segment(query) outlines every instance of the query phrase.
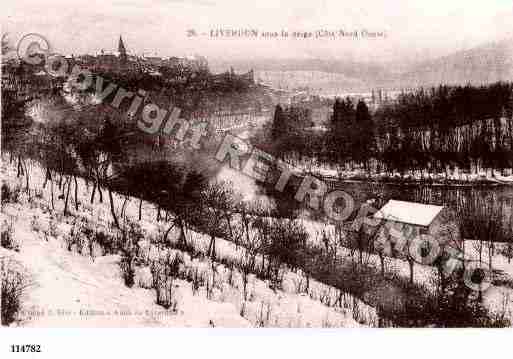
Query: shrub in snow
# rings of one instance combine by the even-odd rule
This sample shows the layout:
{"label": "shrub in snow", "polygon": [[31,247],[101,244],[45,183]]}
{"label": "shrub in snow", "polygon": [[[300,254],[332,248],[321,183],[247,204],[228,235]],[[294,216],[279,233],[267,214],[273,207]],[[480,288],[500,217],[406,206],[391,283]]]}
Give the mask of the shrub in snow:
{"label": "shrub in snow", "polygon": [[150,261],[149,256],[151,245],[150,241],[145,239],[144,240],[140,240],[136,245],[137,255],[138,260],[144,265],[149,263]]}
{"label": "shrub in snow", "polygon": [[39,209],[42,205],[41,200],[39,197],[35,197],[29,194],[28,197],[28,203],[31,209]]}
{"label": "shrub in snow", "polygon": [[203,275],[199,271],[197,267],[193,269],[189,268],[187,272],[187,278],[186,276],[187,281],[191,282],[192,292],[194,296],[199,290],[199,288],[205,285],[205,281]]}
{"label": "shrub in snow", "polygon": [[152,277],[153,281],[153,287],[155,288],[157,297],[156,302],[157,304],[162,306],[167,309],[171,309],[175,312],[177,311],[178,303],[175,291],[174,284],[174,278],[169,276],[168,274],[170,271],[169,266],[168,268],[169,263],[164,263],[161,261],[157,261],[152,263],[151,268]]}
{"label": "shrub in snow", "polygon": [[233,265],[230,265],[228,270],[229,270],[227,281],[230,286],[234,286],[235,285],[234,274],[234,269]]}
{"label": "shrub in snow", "polygon": [[13,223],[8,223],[5,219],[4,222],[2,226],[0,243],[1,247],[5,248],[10,250],[19,251],[19,244],[15,242],[14,236],[14,232]]}
{"label": "shrub in snow", "polygon": [[94,232],[94,234],[92,240],[95,243],[101,248],[102,248],[103,252],[105,255],[114,254],[117,252],[117,243],[116,238],[110,235],[102,230],[98,230]]}
{"label": "shrub in snow", "polygon": [[131,246],[127,245],[122,251],[122,255],[120,263],[121,272],[126,286],[131,288],[135,282],[135,252]]}
{"label": "shrub in snow", "polygon": [[212,265],[210,270],[205,274],[207,274],[205,282],[206,286],[206,293],[207,299],[212,300],[217,300],[221,298],[224,288],[223,276],[221,271],[219,272],[215,265]]}
{"label": "shrub in snow", "polygon": [[[75,220],[69,230],[69,234],[64,238],[67,244],[67,248],[70,252],[74,249],[79,253],[85,255],[89,255],[94,259],[95,257],[109,254],[116,254],[120,250],[119,246],[122,241],[116,236],[109,234],[102,225],[98,229],[98,225],[82,220]],[[50,232],[51,230],[51,225],[54,221],[50,221]]]}
{"label": "shrub in snow", "polygon": [[27,287],[27,282],[25,276],[20,271],[16,270],[11,263],[4,260],[0,263],[1,281],[1,324],[7,326],[14,322],[17,318],[18,312],[20,311],[21,305],[22,297]]}
{"label": "shrub in snow", "polygon": [[35,189],[34,192],[34,197],[39,200],[44,199],[43,192],[43,190],[39,189]]}
{"label": "shrub in snow", "polygon": [[133,258],[129,257],[130,256],[123,255],[120,262],[120,266],[122,275],[124,282],[127,287],[133,287],[133,286],[135,282],[135,271],[133,263]]}
{"label": "shrub in snow", "polygon": [[504,243],[497,244],[497,249],[500,254],[507,258],[509,264],[511,262],[513,258],[513,227],[511,230],[510,237],[508,242]]}
{"label": "shrub in snow", "polygon": [[144,262],[145,260],[147,264],[151,263],[151,262],[159,259],[159,250],[157,246],[153,244],[151,244],[148,248],[146,252],[143,252],[142,257]]}
{"label": "shrub in snow", "polygon": [[17,203],[20,203],[22,205],[26,205],[30,202],[28,194],[25,192],[20,190],[19,195],[17,201]]}
{"label": "shrub in snow", "polygon": [[244,318],[246,317],[246,303],[244,300],[241,305],[240,312],[240,316]]}
{"label": "shrub in snow", "polygon": [[121,237],[123,241],[122,244],[127,243],[125,242],[130,241],[133,243],[137,243],[141,240],[144,239],[144,232],[141,227],[138,223],[127,219],[123,225],[122,224],[121,233]]}
{"label": "shrub in snow", "polygon": [[268,327],[270,322],[271,316],[272,311],[270,302],[265,303],[261,302],[259,314],[258,321],[257,325],[260,327]]}
{"label": "shrub in snow", "polygon": [[94,208],[91,204],[87,203],[84,203],[82,206],[83,211],[87,213],[92,215],[94,212]]}
{"label": "shrub in snow", "polygon": [[186,274],[183,257],[182,253],[172,250],[168,250],[164,257],[159,260],[160,267],[164,274],[171,277],[185,279],[186,278]]}
{"label": "shrub in snow", "polygon": [[141,254],[140,248],[138,244],[144,237],[144,232],[139,224],[126,219],[125,221],[120,229],[118,239],[118,244],[121,248],[122,254],[120,265],[125,284],[129,287],[133,286],[135,282],[135,267],[136,261]]}
{"label": "shrub in snow", "polygon": [[81,252],[83,240],[82,239],[83,234],[82,229],[83,224],[79,221],[74,221],[69,233],[65,238],[65,239],[67,250],[71,252],[74,248],[76,251]]}
{"label": "shrub in snow", "polygon": [[1,187],[1,204],[3,205],[7,203],[18,203],[20,198],[21,186],[16,186],[15,188],[11,188],[8,184],[4,183],[3,183]]}
{"label": "shrub in snow", "polygon": [[42,230],[42,226],[39,219],[36,215],[34,215],[31,220],[30,224],[31,228],[31,230],[35,232],[39,232]]}
{"label": "shrub in snow", "polygon": [[57,222],[54,219],[52,215],[49,220],[48,230],[48,234],[53,237],[57,237],[59,234],[57,226]]}

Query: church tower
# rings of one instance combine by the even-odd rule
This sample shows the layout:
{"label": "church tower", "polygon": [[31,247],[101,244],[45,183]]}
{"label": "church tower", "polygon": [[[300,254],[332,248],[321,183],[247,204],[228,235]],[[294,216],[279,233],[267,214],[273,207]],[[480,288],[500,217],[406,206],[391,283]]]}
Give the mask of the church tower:
{"label": "church tower", "polygon": [[121,36],[120,34],[118,46],[119,58],[119,62],[121,66],[122,67],[126,67],[128,58],[127,57],[126,49],[123,41]]}

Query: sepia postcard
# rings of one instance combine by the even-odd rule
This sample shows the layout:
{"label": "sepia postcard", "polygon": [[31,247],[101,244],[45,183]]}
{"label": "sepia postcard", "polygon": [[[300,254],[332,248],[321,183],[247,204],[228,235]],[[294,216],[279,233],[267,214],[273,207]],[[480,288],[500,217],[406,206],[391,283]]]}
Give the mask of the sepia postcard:
{"label": "sepia postcard", "polygon": [[[17,1],[3,5],[1,79],[1,326],[7,328],[305,328],[512,328],[513,316],[513,1],[491,0],[486,2],[401,0],[397,1],[203,0]],[[11,353],[42,351],[39,343],[13,342],[8,349]]]}

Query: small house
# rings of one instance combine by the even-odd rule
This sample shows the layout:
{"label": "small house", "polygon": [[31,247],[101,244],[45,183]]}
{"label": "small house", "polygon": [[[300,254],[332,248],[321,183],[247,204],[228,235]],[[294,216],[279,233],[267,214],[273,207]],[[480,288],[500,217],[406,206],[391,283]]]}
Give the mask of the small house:
{"label": "small house", "polygon": [[381,241],[385,240],[395,244],[399,238],[403,240],[409,241],[416,237],[424,235],[429,235],[436,240],[440,247],[449,246],[459,248],[460,237],[459,228],[457,224],[453,213],[448,207],[411,202],[394,200],[390,200],[378,211],[372,217],[379,222],[377,233]]}

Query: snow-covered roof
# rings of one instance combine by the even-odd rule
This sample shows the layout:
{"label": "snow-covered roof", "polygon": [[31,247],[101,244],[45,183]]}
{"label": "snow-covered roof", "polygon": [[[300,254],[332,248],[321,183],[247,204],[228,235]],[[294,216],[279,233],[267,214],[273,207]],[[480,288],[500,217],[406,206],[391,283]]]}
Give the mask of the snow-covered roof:
{"label": "snow-covered roof", "polygon": [[419,203],[393,200],[389,200],[387,204],[374,214],[374,218],[387,220],[421,226],[429,226],[444,207],[443,206],[429,205]]}

